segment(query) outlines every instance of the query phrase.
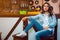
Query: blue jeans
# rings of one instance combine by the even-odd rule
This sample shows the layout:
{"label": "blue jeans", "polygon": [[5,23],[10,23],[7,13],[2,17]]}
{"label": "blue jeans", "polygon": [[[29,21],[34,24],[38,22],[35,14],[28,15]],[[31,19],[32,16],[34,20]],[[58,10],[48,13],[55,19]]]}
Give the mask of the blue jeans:
{"label": "blue jeans", "polygon": [[47,37],[52,34],[52,29],[51,31],[47,30],[43,30],[43,28],[36,20],[32,19],[30,23],[28,24],[24,30],[26,32],[28,32],[29,29],[32,28],[33,24],[37,29],[38,31],[36,33],[36,40],[42,40],[40,39],[43,35],[43,37]]}

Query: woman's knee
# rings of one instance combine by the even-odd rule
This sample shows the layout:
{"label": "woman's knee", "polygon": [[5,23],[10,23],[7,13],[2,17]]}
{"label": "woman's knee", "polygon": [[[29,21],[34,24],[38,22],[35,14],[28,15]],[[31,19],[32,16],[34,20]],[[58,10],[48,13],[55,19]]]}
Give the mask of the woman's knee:
{"label": "woman's knee", "polygon": [[41,34],[37,32],[36,32],[35,36],[37,37],[41,37]]}

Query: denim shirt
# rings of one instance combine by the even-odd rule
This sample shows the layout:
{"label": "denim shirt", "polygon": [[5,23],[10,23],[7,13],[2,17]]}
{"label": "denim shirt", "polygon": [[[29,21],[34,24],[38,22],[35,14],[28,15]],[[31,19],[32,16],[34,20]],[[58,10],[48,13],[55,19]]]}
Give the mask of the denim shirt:
{"label": "denim shirt", "polygon": [[[48,22],[49,24],[48,25],[50,29],[54,29],[54,28],[56,25],[56,17],[54,13],[53,15],[48,17]],[[43,25],[43,22],[45,18],[44,14],[40,13],[42,14],[39,14],[35,16],[30,16],[29,20],[30,19],[35,19],[38,23],[39,21],[40,25]],[[49,16],[49,13],[48,14]]]}

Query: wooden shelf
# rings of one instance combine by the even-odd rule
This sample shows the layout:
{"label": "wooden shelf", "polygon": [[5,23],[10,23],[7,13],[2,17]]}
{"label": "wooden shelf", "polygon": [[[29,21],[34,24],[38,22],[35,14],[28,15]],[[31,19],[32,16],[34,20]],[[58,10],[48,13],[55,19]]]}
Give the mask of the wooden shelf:
{"label": "wooden shelf", "polygon": [[[14,11],[13,9],[13,12],[8,10],[4,12],[0,12],[0,17],[16,17],[27,16],[31,16],[38,15],[34,12],[36,14],[26,14],[28,13],[24,14],[20,14],[18,11]],[[31,13],[31,12],[30,11],[30,13]]]}

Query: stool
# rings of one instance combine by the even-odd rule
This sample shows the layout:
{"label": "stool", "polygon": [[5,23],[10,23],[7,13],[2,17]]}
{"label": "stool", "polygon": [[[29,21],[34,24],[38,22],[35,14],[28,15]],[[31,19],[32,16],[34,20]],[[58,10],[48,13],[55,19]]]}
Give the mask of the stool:
{"label": "stool", "polygon": [[1,36],[2,32],[0,32],[0,40],[1,40]]}

